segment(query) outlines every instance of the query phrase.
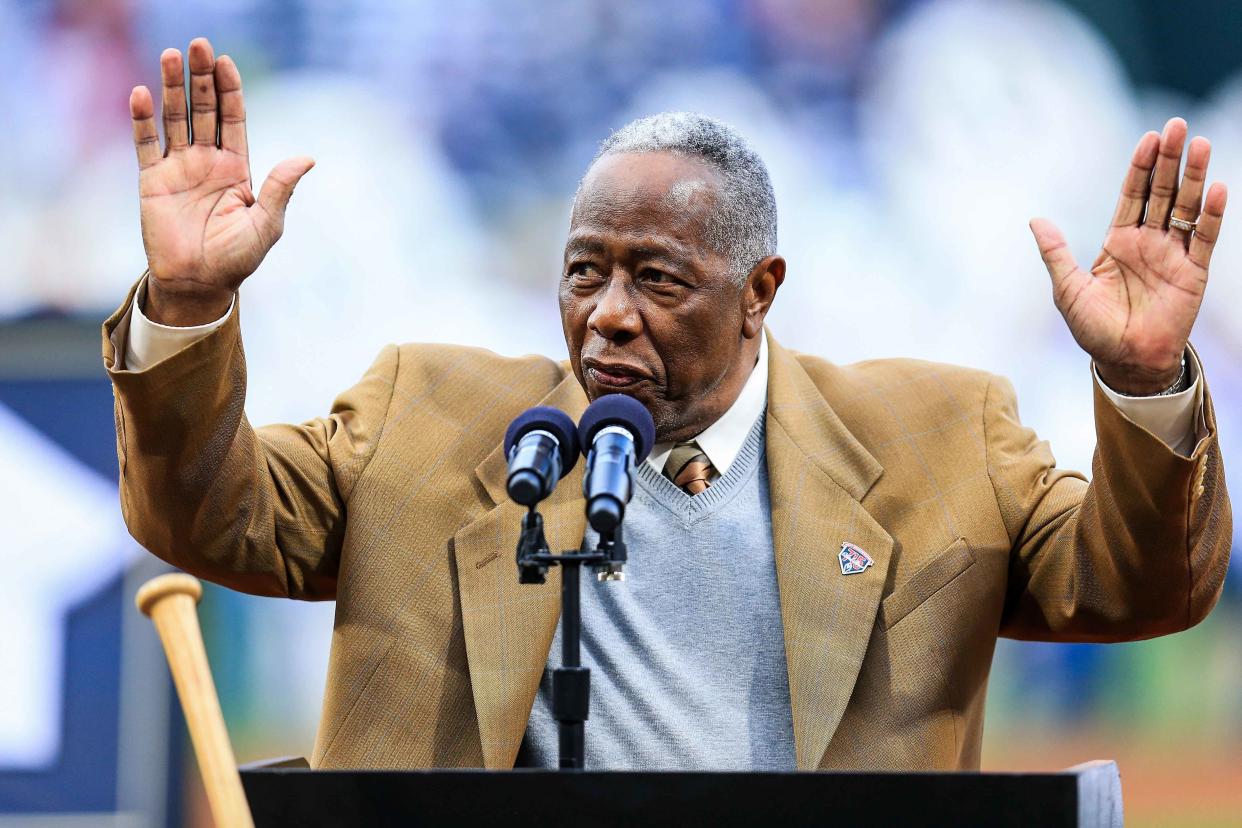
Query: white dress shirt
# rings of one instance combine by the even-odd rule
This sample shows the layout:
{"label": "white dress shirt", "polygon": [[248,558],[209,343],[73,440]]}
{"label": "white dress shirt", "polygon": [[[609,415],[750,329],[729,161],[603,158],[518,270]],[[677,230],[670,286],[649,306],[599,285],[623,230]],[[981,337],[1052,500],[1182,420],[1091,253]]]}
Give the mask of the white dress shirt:
{"label": "white dress shirt", "polygon": [[[1179,393],[1165,396],[1131,397],[1113,391],[1092,371],[1102,391],[1127,418],[1149,431],[1180,455],[1189,457],[1196,443],[1196,422],[1202,411],[1202,370],[1194,352],[1188,349],[1188,368],[1193,378],[1189,388]],[[768,348],[765,334],[761,339],[758,359],[738,398],[722,417],[693,439],[714,466],[714,477],[727,473],[756,420],[765,411],[768,373]],[[140,371],[152,366],[221,327],[235,310],[237,298],[221,318],[203,325],[184,327],[167,326],[147,320],[141,309],[145,296],[145,279],[137,291],[129,312],[128,337],[124,343],[112,342],[117,354],[124,353],[123,370]],[[674,443],[656,443],[646,462],[661,472]],[[125,325],[118,325],[116,331],[125,331]]]}

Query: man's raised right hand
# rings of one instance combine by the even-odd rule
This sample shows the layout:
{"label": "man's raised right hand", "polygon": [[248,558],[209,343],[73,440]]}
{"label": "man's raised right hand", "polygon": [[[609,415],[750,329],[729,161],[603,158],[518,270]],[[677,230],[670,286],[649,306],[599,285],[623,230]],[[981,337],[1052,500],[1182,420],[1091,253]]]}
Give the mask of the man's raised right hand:
{"label": "man's raised right hand", "polygon": [[144,313],[155,322],[178,326],[206,324],[225,314],[240,283],[252,273],[283,232],[285,210],[296,184],[315,162],[304,156],[280,162],[265,180],[256,199],[252,191],[240,73],[230,57],[215,58],[209,41],[199,37],[189,45],[190,105],[187,111],[182,53],[171,48],[161,54],[165,148],[161,150],[151,93],[144,85],[133,88],[130,105],[138,161],[142,234],[150,272]]}

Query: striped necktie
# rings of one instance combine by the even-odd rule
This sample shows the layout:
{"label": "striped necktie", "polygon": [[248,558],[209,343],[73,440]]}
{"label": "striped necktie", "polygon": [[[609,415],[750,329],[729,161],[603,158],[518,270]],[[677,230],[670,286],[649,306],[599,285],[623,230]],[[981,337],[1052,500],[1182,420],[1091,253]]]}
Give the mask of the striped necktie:
{"label": "striped necktie", "polygon": [[710,486],[709,477],[714,471],[712,464],[696,443],[691,441],[677,444],[670,453],[663,471],[664,475],[688,494],[692,496],[703,492]]}

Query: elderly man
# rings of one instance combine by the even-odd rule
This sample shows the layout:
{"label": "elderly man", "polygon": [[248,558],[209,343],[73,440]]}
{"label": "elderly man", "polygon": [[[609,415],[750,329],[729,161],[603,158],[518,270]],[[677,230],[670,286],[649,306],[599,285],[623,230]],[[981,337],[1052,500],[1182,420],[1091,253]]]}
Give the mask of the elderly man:
{"label": "elderly man", "polygon": [[[1209,144],[1195,138],[1177,182],[1187,129],[1180,119],[1140,138],[1104,248],[1089,271],[1077,267],[1051,223],[1032,223],[1060,311],[1093,363],[1098,444],[1092,481],[1056,468],[1048,447],[1020,425],[1010,384],[978,371],[904,359],[843,366],[783,349],[763,326],[787,270],[776,249],[776,206],[764,164],[729,127],[696,115],[664,114],[634,122],[606,140],[584,177],[574,205],[559,292],[569,362],[442,346],[390,346],[322,420],[253,429],[243,414],[246,379],[236,292],[281,234],[286,203],[310,159],[285,160],[252,195],[240,78],[234,63],[198,39],[189,46],[190,104],[187,108],[180,52],[162,55],[165,151],[161,151],[150,92],[139,86],[131,96],[148,273],[105,326],[104,358],[116,390],[122,505],[133,535],[154,553],[194,574],[251,593],[337,601],[330,673],[313,762],[318,767],[510,766],[556,764],[546,668],[559,614],[557,573],[543,586],[519,585],[512,555],[523,509],[506,497],[502,433],[513,416],[538,403],[578,416],[596,396],[620,391],[642,401],[657,422],[657,447],[640,469],[626,524],[630,580],[584,589],[584,663],[594,667],[587,765],[596,768],[978,768],[987,672],[997,636],[1060,641],[1123,641],[1170,633],[1196,624],[1216,602],[1228,562],[1230,515],[1210,398],[1189,340],[1227,197],[1221,184],[1204,191]],[[575,547],[585,526],[580,464],[542,507],[553,546]]]}

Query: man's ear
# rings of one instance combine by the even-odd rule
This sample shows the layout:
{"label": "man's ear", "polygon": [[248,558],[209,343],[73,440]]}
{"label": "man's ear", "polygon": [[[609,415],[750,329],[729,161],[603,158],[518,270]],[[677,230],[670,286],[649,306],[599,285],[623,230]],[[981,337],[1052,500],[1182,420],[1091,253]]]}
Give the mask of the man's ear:
{"label": "man's ear", "polygon": [[762,330],[765,317],[785,277],[786,262],[781,256],[776,255],[763,258],[750,272],[743,287],[742,294],[744,319],[743,324],[743,336],[748,339],[758,336]]}

